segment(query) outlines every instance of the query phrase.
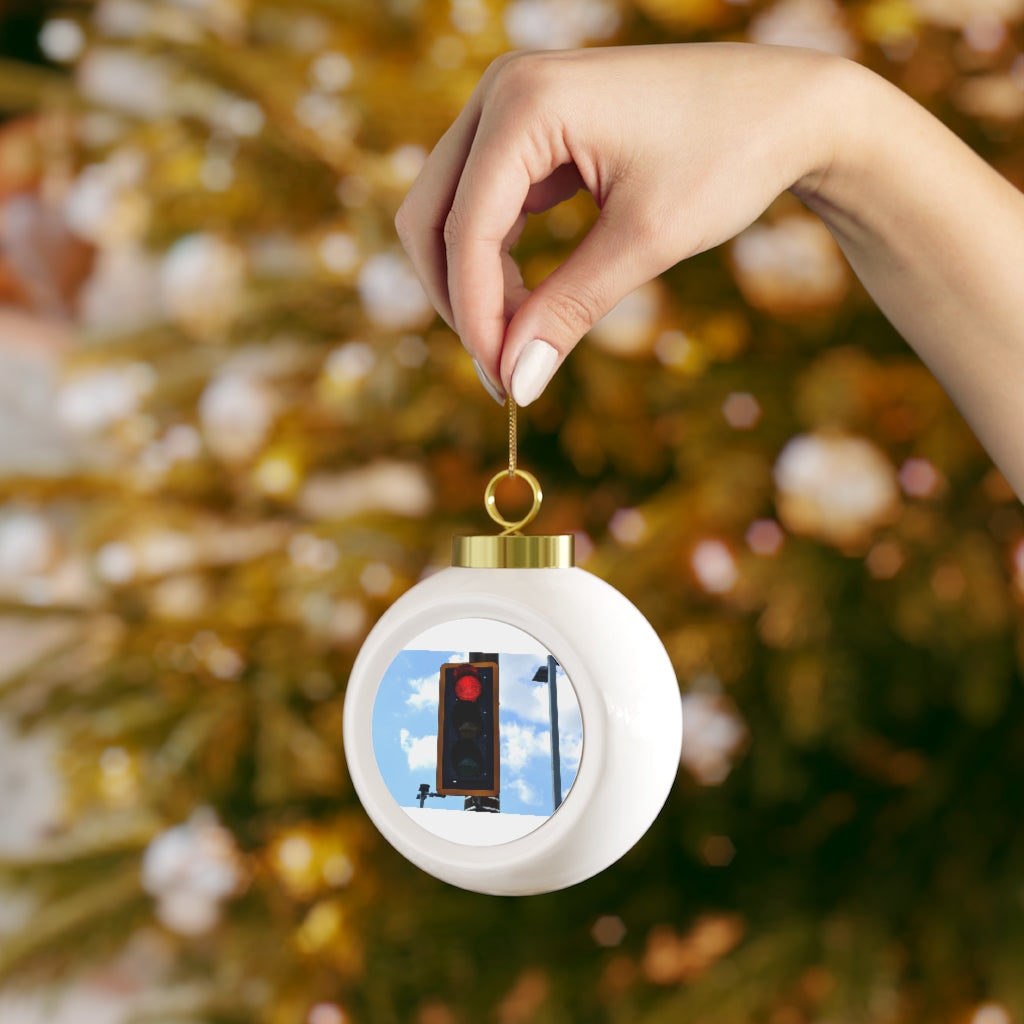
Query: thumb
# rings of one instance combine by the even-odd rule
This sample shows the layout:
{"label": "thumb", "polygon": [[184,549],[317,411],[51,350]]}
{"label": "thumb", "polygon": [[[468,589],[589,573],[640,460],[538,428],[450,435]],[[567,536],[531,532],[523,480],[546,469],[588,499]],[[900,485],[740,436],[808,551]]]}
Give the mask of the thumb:
{"label": "thumb", "polygon": [[577,249],[524,300],[511,319],[505,332],[500,365],[502,382],[518,406],[527,406],[539,397],[564,359],[591,327],[627,294],[660,271],[652,266],[634,228],[629,227],[606,207]]}

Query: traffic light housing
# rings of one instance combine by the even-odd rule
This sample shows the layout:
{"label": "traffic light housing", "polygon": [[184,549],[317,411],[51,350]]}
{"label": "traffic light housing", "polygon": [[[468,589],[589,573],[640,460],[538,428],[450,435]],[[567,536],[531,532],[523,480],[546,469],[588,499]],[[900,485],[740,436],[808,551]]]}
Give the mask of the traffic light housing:
{"label": "traffic light housing", "polygon": [[498,691],[498,665],[496,660],[444,664],[440,670],[440,682],[438,722],[438,748],[436,790],[439,795],[498,796],[500,788],[499,765]]}

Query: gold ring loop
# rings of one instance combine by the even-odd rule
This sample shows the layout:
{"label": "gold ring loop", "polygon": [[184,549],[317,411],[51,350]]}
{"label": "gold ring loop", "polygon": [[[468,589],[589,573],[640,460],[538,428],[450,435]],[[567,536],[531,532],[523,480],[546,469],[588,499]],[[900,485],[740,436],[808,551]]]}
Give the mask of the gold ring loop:
{"label": "gold ring loop", "polygon": [[[536,516],[540,508],[543,496],[539,482],[535,476],[527,471],[516,468],[511,471],[504,469],[494,475],[486,487],[484,497],[487,513],[494,521],[504,528],[503,535],[516,533],[532,521]],[[495,491],[499,482],[511,476],[520,477],[528,484],[533,493],[533,505],[524,517],[517,521],[506,520],[497,509]]]}

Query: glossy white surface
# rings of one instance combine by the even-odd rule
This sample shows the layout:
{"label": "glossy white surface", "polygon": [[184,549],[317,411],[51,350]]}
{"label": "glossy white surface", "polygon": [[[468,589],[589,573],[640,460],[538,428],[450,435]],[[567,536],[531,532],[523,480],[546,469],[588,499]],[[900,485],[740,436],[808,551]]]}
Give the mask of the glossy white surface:
{"label": "glossy white surface", "polygon": [[[344,740],[351,778],[368,814],[390,843],[421,869],[462,888],[498,895],[523,895],[550,891],[578,883],[609,866],[627,852],[648,829],[666,800],[679,764],[682,733],[681,701],[674,672],[660,639],[640,612],[619,592],[583,569],[483,569],[447,568],[421,582],[400,598],[373,627],[354,665],[346,696]],[[427,629],[458,618],[494,619],[526,631],[552,652],[572,682],[580,704],[583,723],[583,753],[575,783],[559,810],[537,829],[519,839],[493,846],[467,846],[427,832],[391,797],[378,770],[372,743],[373,705],[379,683],[395,655]]]}

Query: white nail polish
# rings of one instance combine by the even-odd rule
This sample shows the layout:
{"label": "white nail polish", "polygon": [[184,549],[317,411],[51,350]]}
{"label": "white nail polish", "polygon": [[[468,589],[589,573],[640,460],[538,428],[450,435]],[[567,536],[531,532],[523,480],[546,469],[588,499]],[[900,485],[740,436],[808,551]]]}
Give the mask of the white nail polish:
{"label": "white nail polish", "polygon": [[543,391],[552,378],[559,360],[559,353],[554,347],[540,339],[533,339],[524,348],[518,359],[512,375],[511,384],[512,396],[518,406],[526,406],[533,402]]}
{"label": "white nail polish", "polygon": [[494,401],[500,405],[504,405],[505,401],[505,397],[503,392],[489,377],[483,370],[478,362],[475,358],[472,360],[473,366],[480,381],[485,390]]}

